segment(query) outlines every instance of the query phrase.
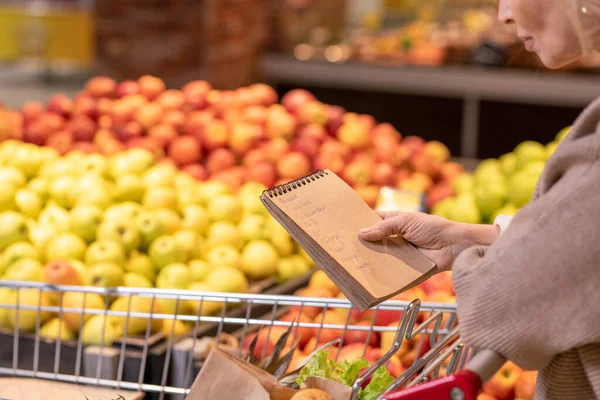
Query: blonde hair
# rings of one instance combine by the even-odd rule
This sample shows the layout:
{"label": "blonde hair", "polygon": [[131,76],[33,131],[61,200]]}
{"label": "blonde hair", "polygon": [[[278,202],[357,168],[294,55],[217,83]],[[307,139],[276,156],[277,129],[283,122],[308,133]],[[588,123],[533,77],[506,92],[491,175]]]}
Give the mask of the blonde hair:
{"label": "blonde hair", "polygon": [[575,7],[568,7],[568,11],[574,19],[575,27],[579,38],[581,42],[581,47],[584,53],[596,52],[600,50],[600,0],[566,0],[571,6],[574,2]]}

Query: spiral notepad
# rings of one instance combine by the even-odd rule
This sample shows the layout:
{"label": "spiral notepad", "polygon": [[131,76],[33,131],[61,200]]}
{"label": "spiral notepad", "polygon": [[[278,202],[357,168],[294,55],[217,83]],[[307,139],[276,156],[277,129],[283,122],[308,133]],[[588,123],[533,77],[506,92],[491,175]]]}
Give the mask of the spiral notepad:
{"label": "spiral notepad", "polygon": [[429,277],[433,272],[435,265],[411,244],[398,237],[394,237],[378,242],[367,242],[358,237],[359,230],[382,220],[362,199],[353,189],[334,173],[328,170],[318,170],[312,174],[300,179],[266,190],[261,197],[262,202],[274,218],[280,223],[339,288],[355,307],[362,311],[416,285]]}

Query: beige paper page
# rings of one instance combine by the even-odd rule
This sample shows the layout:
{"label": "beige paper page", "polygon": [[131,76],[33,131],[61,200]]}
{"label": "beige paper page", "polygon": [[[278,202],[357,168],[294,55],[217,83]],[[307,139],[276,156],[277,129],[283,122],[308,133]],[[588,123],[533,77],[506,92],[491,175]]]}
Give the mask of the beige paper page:
{"label": "beige paper page", "polygon": [[326,170],[326,175],[307,184],[292,190],[286,194],[269,198],[303,230],[318,242],[341,266],[376,298],[384,297],[410,284],[432,269],[435,265],[415,248],[400,238],[389,239],[384,242],[371,243],[361,240],[358,235],[360,229],[371,226],[382,219],[362,200],[355,191],[340,178],[330,171]]}

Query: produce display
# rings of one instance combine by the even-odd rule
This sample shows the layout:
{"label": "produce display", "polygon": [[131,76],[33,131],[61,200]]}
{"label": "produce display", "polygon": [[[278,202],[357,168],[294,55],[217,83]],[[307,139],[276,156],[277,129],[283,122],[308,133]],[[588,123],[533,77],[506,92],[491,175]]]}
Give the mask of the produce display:
{"label": "produce display", "polygon": [[170,162],[199,180],[214,180],[227,183],[234,191],[247,181],[259,182],[268,187],[302,177],[319,168],[328,168],[341,176],[360,193],[367,203],[374,206],[380,186],[392,186],[429,193],[431,205],[452,193],[451,182],[464,171],[459,164],[449,161],[450,154],[446,146],[436,141],[427,142],[416,136],[403,137],[392,125],[375,121],[374,117],[347,112],[341,107],[323,104],[307,91],[298,89],[288,92],[277,104],[278,96],[272,88],[261,83],[231,91],[216,91],[205,81],[190,82],[180,90],[166,89],[162,79],[145,75],[138,80],[118,83],[107,77],[92,78],[74,100],[60,94],[52,97],[46,106],[36,102],[26,103],[19,113],[7,111],[0,118],[0,139],[15,138],[31,143],[51,147],[63,155],[73,150],[112,155],[129,148],[142,147],[152,152],[156,158]]}
{"label": "produce display", "polygon": [[452,183],[456,196],[448,197],[431,208],[431,214],[442,216],[458,222],[471,223],[492,223],[498,214],[514,216],[518,210],[530,201],[539,178],[543,171],[546,160],[553,154],[559,144],[570,131],[570,127],[566,127],[557,134],[556,139],[544,146],[538,142],[528,141],[519,144],[513,151],[502,156],[498,159],[488,159],[483,161],[478,165],[473,174],[463,174]]}

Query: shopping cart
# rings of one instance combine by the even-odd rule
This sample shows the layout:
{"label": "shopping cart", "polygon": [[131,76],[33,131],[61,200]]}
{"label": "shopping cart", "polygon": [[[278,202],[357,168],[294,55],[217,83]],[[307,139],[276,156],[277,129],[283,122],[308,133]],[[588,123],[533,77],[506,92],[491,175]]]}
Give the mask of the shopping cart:
{"label": "shopping cart", "polygon": [[[388,301],[360,315],[367,323],[353,323],[358,312],[345,298],[315,298],[275,295],[188,292],[181,290],[55,286],[41,283],[0,281],[0,311],[12,317],[13,330],[0,329],[0,376],[36,378],[144,393],[150,399],[183,399],[188,392],[208,353],[213,348],[220,348],[238,356],[244,355],[249,338],[262,332],[267,343],[280,327],[293,327],[291,343],[298,339],[303,328],[314,329],[314,349],[304,348],[305,353],[316,350],[321,337],[333,334],[337,339],[331,354],[337,358],[341,353],[345,339],[358,332],[364,332],[363,357],[369,349],[373,335],[393,337],[390,348],[354,383],[352,399],[356,399],[360,388],[380,366],[389,364],[392,357],[401,350],[410,348],[414,357],[411,364],[379,398],[385,400],[402,399],[418,400],[429,399],[474,400],[483,385],[506,361],[490,351],[477,352],[461,343],[454,305],[398,301]],[[51,316],[58,319],[60,328],[62,321],[78,316],[81,332],[87,319],[95,315],[104,316],[102,325],[95,328],[99,342],[91,344],[80,334],[76,340],[48,339],[39,334],[41,326]],[[111,328],[106,322],[118,317],[125,334],[109,344],[101,340]],[[282,315],[291,313],[321,315],[309,322],[298,319],[278,320]],[[194,327],[186,335],[175,336],[176,320]],[[80,306],[63,304],[68,293],[79,293]],[[101,296],[105,305],[101,308],[90,308],[86,298]],[[170,321],[170,332],[156,333],[155,321]],[[328,323],[326,309],[343,317],[346,323]],[[148,310],[139,310],[131,307],[138,298],[145,299]],[[139,327],[141,322],[145,325],[143,331],[128,335],[131,326]],[[110,309],[117,299],[128,306],[124,309]],[[262,357],[268,356],[268,346],[264,346]],[[231,316],[230,309],[238,309],[236,316]],[[213,315],[204,315],[208,305]],[[20,331],[19,326],[28,328],[29,332]],[[390,318],[399,321],[389,325]],[[187,307],[187,313],[178,312]]]}

